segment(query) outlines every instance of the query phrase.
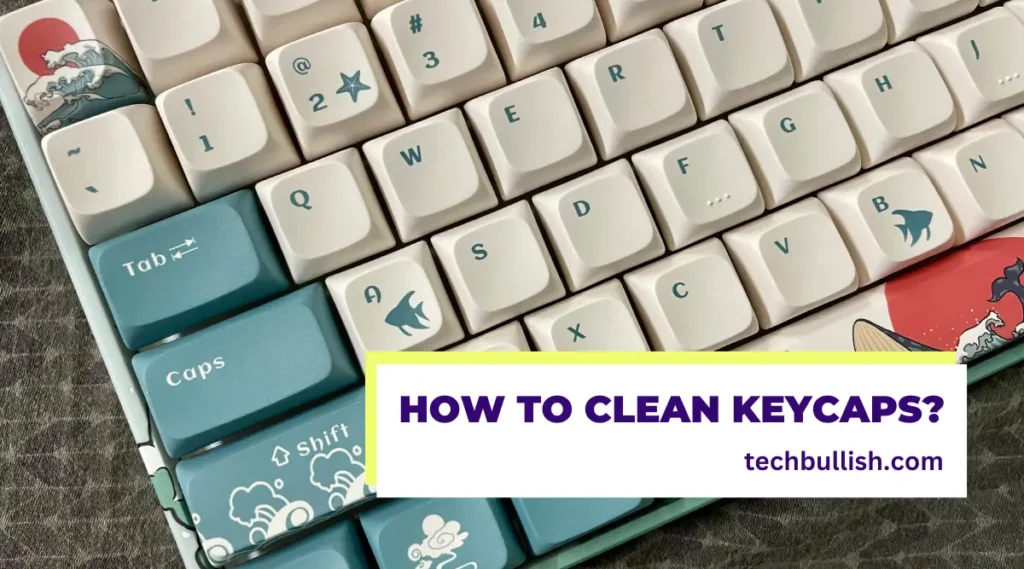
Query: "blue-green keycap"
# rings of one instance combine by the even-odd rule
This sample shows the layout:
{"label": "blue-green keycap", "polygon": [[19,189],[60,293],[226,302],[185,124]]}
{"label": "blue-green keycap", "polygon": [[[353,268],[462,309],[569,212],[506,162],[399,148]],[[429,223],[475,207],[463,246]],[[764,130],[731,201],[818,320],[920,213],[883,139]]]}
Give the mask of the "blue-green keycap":
{"label": "blue-green keycap", "polygon": [[124,343],[131,349],[138,349],[210,320],[286,290],[289,283],[271,239],[264,226],[257,200],[251,190],[243,190],[92,247],[89,252],[92,264]]}
{"label": "blue-green keycap", "polygon": [[271,553],[267,554],[245,564],[246,569],[368,569],[368,563],[363,551],[359,530],[355,521],[348,519],[324,529]]}
{"label": "blue-green keycap", "polygon": [[512,501],[533,554],[538,555],[545,553],[616,520],[653,502],[651,499],[640,499],[616,498],[612,499],[538,498],[516,498]]}
{"label": "blue-green keycap", "polygon": [[324,286],[316,283],[197,332],[134,356],[133,366],[166,450],[172,457],[180,457],[281,413],[359,382],[361,377],[335,324]]}
{"label": "blue-green keycap", "polygon": [[380,569],[406,569],[429,566],[435,568],[442,566],[452,569],[511,569],[523,563],[526,555],[517,540],[512,526],[506,516],[498,499],[413,499],[392,501],[361,514],[360,520]]}
{"label": "blue-green keycap", "polygon": [[325,520],[358,502],[373,497],[373,488],[366,486],[363,452],[365,436],[364,390],[359,387],[298,415],[247,436],[178,463],[176,469],[179,484],[207,556],[218,565],[252,552],[300,528],[306,528]]}

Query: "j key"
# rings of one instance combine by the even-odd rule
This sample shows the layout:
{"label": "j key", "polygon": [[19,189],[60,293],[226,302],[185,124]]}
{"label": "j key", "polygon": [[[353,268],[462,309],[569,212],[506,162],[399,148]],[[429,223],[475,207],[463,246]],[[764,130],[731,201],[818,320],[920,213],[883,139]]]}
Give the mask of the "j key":
{"label": "j key", "polygon": [[597,4],[603,17],[610,41],[615,42],[644,30],[701,8],[701,0],[597,0]]}
{"label": "j key", "polygon": [[151,87],[158,94],[172,87],[235,64],[259,62],[257,53],[249,41],[239,8],[233,0],[190,0],[186,2],[143,0],[113,0]]}
{"label": "j key", "polygon": [[132,363],[167,452],[171,457],[180,457],[299,406],[358,382],[361,378],[335,325],[324,286],[317,283],[188,336],[136,355]]}
{"label": "j key", "polygon": [[502,352],[531,351],[521,324],[517,322],[513,322],[450,349],[450,351],[465,352],[495,351]]}
{"label": "j key", "polygon": [[895,44],[919,33],[938,26],[969,13],[978,7],[979,0],[881,0],[886,19],[890,44]]}
{"label": "j key", "polygon": [[534,555],[540,555],[552,550],[563,544],[588,533],[652,503],[653,499],[625,498],[620,499],[512,498],[512,503],[523,528],[530,548]]}
{"label": "j key", "polygon": [[648,346],[621,284],[616,279],[528,315],[525,319],[526,326],[539,351],[608,351],[612,352],[649,351]]}
{"label": "j key", "polygon": [[277,0],[241,0],[258,44],[265,57],[276,48],[335,26],[350,22],[361,22],[361,17],[355,0],[292,0],[288,3]]}
{"label": "j key", "polygon": [[123,340],[130,349],[138,349],[227,313],[286,290],[290,285],[270,237],[264,227],[255,195],[249,190],[243,190],[93,247],[89,252],[91,262]]}
{"label": "j key", "polygon": [[[18,91],[22,93],[26,111],[39,131],[44,134],[119,107],[151,102],[151,96],[128,38],[120,24],[117,12],[110,2],[94,0],[42,0],[0,17],[0,51]],[[22,38],[48,38],[53,48],[22,56]],[[89,62],[103,58],[104,65],[94,65]]]}
{"label": "j key", "polygon": [[369,569],[369,564],[363,551],[362,540],[357,523],[354,519],[348,519],[331,525],[273,552],[261,556],[246,563],[247,569],[311,569],[310,564],[315,562],[315,569]]}
{"label": "j key", "polygon": [[47,135],[42,141],[42,147],[69,214],[83,240],[88,243],[94,244],[179,212],[193,205],[194,200],[172,150],[155,108],[150,105],[133,105],[108,112]]}
{"label": "j key", "polygon": [[491,498],[470,499],[409,499],[392,501],[360,515],[360,522],[380,569],[406,569],[417,561],[426,568],[431,560],[444,559],[439,565],[451,563],[456,567],[487,569],[513,569],[525,561],[525,555],[516,538],[514,530],[499,500]]}
{"label": "j key", "polygon": [[361,387],[275,425],[178,463],[176,469],[179,484],[195,524],[204,550],[212,562],[219,565],[246,555],[296,531],[313,526],[350,507],[373,496],[374,490],[365,483],[365,428],[364,391]]}

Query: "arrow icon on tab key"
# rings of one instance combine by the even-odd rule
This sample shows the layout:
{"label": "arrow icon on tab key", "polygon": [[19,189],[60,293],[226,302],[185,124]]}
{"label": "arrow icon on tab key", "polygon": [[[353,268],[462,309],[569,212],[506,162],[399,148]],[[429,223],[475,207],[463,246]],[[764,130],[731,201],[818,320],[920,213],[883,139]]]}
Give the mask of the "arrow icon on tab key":
{"label": "arrow icon on tab key", "polygon": [[187,247],[191,247],[195,245],[197,241],[193,238],[195,237],[191,237],[187,239],[182,243],[177,245],[170,248],[170,251],[175,251],[175,250]]}

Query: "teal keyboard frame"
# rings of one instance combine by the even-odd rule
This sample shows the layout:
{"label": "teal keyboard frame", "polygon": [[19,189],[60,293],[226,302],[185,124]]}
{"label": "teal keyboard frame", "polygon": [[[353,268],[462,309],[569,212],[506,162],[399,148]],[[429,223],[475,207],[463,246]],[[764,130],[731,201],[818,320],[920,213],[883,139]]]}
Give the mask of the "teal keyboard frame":
{"label": "teal keyboard frame", "polygon": [[[88,245],[81,240],[66,210],[40,146],[41,137],[30,120],[5,63],[0,68],[0,100],[81,305],[150,476],[187,569],[206,569],[197,536],[189,523],[179,520],[181,499],[172,475],[174,462],[163,450],[130,364],[132,353],[122,343],[88,259]],[[530,560],[523,569],[567,569],[649,532],[717,500],[713,498],[662,500],[637,514],[541,557]],[[1017,343],[968,366],[968,386],[976,382],[1024,360],[1024,343]]]}

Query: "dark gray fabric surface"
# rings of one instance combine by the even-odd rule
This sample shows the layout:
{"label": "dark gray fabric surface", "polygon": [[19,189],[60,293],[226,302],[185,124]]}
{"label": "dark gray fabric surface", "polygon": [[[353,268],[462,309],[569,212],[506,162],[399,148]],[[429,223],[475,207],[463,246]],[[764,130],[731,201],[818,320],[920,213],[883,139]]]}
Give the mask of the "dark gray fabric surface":
{"label": "dark gray fabric surface", "polygon": [[[4,117],[0,116],[0,387],[0,569],[180,568],[175,548],[45,220]],[[969,498],[964,500],[759,500],[719,502],[588,564],[591,568],[705,569],[710,568],[814,569],[867,569],[1024,568],[1024,369],[1015,368],[971,388],[969,410]],[[1,0],[1,14],[32,0]]]}

